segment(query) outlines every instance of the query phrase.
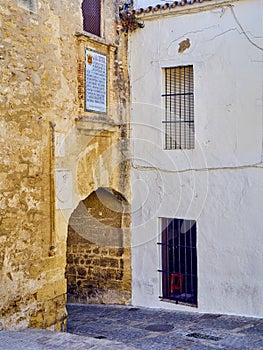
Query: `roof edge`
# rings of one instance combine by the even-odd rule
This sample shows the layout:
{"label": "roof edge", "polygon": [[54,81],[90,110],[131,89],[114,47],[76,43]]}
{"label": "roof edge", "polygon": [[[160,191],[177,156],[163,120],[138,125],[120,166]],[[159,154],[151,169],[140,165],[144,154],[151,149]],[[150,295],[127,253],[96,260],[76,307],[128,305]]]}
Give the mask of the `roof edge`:
{"label": "roof edge", "polygon": [[207,10],[224,5],[231,5],[236,2],[241,1],[239,0],[184,0],[182,1],[175,1],[171,3],[159,4],[155,6],[149,6],[146,8],[134,9],[133,12],[136,16],[136,18],[146,20],[150,20],[161,15],[166,16],[185,13],[194,13],[199,12],[203,10]]}

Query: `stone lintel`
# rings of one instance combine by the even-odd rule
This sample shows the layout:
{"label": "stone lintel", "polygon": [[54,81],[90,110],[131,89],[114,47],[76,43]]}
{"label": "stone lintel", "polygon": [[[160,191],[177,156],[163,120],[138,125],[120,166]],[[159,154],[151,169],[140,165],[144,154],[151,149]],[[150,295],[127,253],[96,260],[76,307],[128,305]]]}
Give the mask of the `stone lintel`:
{"label": "stone lintel", "polygon": [[84,116],[86,117],[76,119],[76,126],[79,131],[85,131],[100,132],[105,131],[112,132],[116,132],[119,128],[122,125],[109,119],[103,118],[97,118],[95,119],[91,117],[87,116]]}
{"label": "stone lintel", "polygon": [[76,31],[75,36],[79,38],[79,40],[86,41],[86,40],[94,42],[96,44],[100,44],[109,47],[110,50],[115,50],[117,47],[117,45],[113,44],[101,37],[99,37],[90,33],[88,33],[84,31]]}

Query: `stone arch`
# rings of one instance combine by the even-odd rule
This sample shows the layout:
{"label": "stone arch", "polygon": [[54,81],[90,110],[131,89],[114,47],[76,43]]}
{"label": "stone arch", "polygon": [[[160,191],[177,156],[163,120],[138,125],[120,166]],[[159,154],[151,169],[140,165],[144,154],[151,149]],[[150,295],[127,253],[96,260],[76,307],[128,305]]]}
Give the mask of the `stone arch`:
{"label": "stone arch", "polygon": [[67,244],[67,262],[66,273],[68,292],[68,302],[91,303],[126,304],[130,303],[131,291],[131,273],[130,246],[128,241],[130,221],[129,205],[126,199],[118,192],[110,188],[98,188],[82,201],[73,212],[69,220]]}

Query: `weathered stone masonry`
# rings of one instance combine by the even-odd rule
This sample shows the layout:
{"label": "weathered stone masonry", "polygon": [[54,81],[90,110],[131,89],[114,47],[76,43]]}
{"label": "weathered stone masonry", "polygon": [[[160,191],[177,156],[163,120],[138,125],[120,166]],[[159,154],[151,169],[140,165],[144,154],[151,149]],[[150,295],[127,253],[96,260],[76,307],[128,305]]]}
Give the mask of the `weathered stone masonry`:
{"label": "weathered stone masonry", "polygon": [[125,205],[112,194],[102,188],[93,193],[76,208],[71,217],[69,224],[68,238],[67,259],[68,300],[72,302],[93,303],[127,303],[130,298],[130,247],[123,247],[123,232],[122,225],[127,219],[127,214],[124,213]]}
{"label": "weathered stone masonry", "polygon": [[[112,171],[110,158],[103,167],[110,176],[108,181],[101,175],[99,169],[93,177],[90,164],[86,164],[88,151],[87,146],[92,141],[99,145],[102,140],[111,140],[109,144],[116,145],[113,159],[120,158],[120,149],[127,149],[128,130],[125,125],[128,120],[128,81],[126,59],[126,38],[116,31],[117,4],[110,1],[104,1],[104,38],[98,40],[111,57],[109,79],[109,109],[103,120],[95,113],[84,113],[78,89],[81,83],[78,73],[79,56],[83,53],[83,46],[96,45],[96,39],[82,32],[81,0],[62,3],[54,0],[35,0],[35,9],[29,8],[26,1],[11,0],[7,1],[0,0],[0,79],[1,83],[0,98],[0,187],[0,328],[22,329],[28,326],[61,330],[65,327],[66,313],[66,282],[65,275],[68,220],[78,203],[99,187],[109,186],[125,196],[129,201],[128,172],[129,167],[126,161],[117,161],[117,166]],[[54,211],[56,198],[55,193],[54,172],[55,168],[66,169],[72,172],[72,208]],[[57,153],[52,144],[53,132],[58,133],[66,139],[66,151],[63,157],[54,157]],[[129,254],[119,257],[117,251],[114,258],[120,266],[122,257],[126,259],[127,283],[123,282],[121,289],[127,290],[126,301],[129,300],[130,280]],[[97,153],[92,161],[95,165],[101,157]],[[104,256],[103,249],[99,248],[101,262]],[[105,256],[111,259],[110,249]],[[118,268],[114,267],[117,279]],[[84,117],[89,119],[81,124]],[[89,183],[85,182],[87,178],[91,179]],[[78,169],[85,169],[81,174]],[[96,136],[94,141],[94,127]]]}

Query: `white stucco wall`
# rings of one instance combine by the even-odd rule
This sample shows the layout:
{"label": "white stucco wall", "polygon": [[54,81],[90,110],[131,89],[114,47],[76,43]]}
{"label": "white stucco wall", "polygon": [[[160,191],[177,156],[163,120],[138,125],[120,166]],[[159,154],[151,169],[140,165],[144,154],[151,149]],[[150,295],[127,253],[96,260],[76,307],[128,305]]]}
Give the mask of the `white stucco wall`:
{"label": "white stucco wall", "polygon": [[[256,316],[263,316],[263,224],[261,214],[263,203],[262,136],[263,41],[262,4],[260,0],[234,1],[233,6],[215,7],[195,13],[186,13],[178,8],[173,15],[142,18],[146,27],[131,34],[129,40],[129,57],[131,84],[132,186],[133,199],[132,206],[133,243],[133,304],[194,311],[193,308],[160,301],[161,290],[160,275],[156,270],[161,267],[157,243],[160,217],[193,219],[197,221],[198,255],[198,311]],[[196,146],[194,150],[163,151],[163,103],[161,95],[163,91],[163,68],[190,64],[194,65]],[[191,46],[182,53],[178,53],[179,43],[188,38]]]}

